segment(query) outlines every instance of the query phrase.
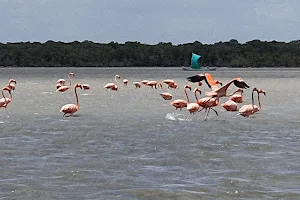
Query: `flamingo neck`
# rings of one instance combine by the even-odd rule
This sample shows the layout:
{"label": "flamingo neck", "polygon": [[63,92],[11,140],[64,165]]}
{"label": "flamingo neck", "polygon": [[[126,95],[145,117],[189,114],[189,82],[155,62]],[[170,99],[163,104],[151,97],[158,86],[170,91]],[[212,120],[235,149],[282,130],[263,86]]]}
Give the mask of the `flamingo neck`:
{"label": "flamingo neck", "polygon": [[254,111],[254,91],[252,91],[252,107]]}
{"label": "flamingo neck", "polygon": [[71,76],[69,75],[68,77],[70,85],[71,88]]}
{"label": "flamingo neck", "polygon": [[2,95],[5,101],[6,104],[6,98],[4,94],[4,90],[2,90]]}
{"label": "flamingo neck", "polygon": [[198,91],[199,93],[200,94],[199,90],[196,90],[194,93],[196,100],[197,103],[199,100],[197,94]]}
{"label": "flamingo neck", "polygon": [[237,90],[227,96],[231,96],[235,94],[241,90],[239,89],[237,89]]}
{"label": "flamingo neck", "polygon": [[75,91],[76,103],[76,104],[79,109],[79,101],[77,91],[77,87],[75,87]]}
{"label": "flamingo neck", "polygon": [[261,93],[258,93],[258,97],[259,109],[261,109],[260,94]]}
{"label": "flamingo neck", "polygon": [[186,95],[187,99],[187,102],[190,103],[190,101],[188,95],[186,91],[186,87],[184,90],[184,91]]}

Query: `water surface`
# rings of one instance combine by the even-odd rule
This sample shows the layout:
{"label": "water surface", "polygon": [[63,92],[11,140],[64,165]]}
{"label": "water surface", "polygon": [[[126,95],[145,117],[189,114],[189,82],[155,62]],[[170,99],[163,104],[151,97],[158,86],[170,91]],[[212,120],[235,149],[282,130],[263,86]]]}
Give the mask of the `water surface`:
{"label": "water surface", "polygon": [[[251,89],[256,87],[266,90],[267,96],[262,98],[262,111],[248,118],[240,117],[234,112],[228,112],[218,106],[219,117],[212,112],[206,122],[204,111],[191,116],[186,110],[177,111],[166,101],[159,96],[159,92],[171,92],[175,98],[185,98],[182,88],[187,82],[186,77],[197,73],[174,68],[104,68],[100,69],[90,68],[1,68],[0,85],[4,86],[10,77],[17,79],[17,86],[13,94],[13,101],[6,109],[0,109],[0,167],[0,199],[220,199],[298,199],[300,195],[300,172],[299,121],[300,70],[290,69],[225,69],[211,72],[215,78],[225,82],[235,77],[242,77],[251,88],[245,91],[245,102],[241,105],[251,103]],[[76,102],[73,89],[63,93],[54,92],[56,81],[60,78],[66,78],[69,72],[75,72],[74,83],[88,83],[91,87],[90,91],[79,91],[80,109],[74,117],[64,118],[59,111],[64,104]],[[131,82],[147,79],[160,81],[167,78],[174,79],[180,88],[176,90],[143,88],[135,89]],[[103,86],[108,82],[113,81],[115,73],[129,80],[129,87],[124,87],[120,82],[118,91],[104,91]],[[204,84],[201,88],[204,93],[210,89]],[[232,85],[230,92],[237,89]]]}

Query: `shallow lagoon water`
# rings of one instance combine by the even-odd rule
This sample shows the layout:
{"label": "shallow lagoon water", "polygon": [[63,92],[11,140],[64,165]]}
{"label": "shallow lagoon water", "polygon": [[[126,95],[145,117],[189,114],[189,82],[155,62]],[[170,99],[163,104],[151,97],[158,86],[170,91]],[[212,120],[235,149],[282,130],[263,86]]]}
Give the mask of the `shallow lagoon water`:
{"label": "shallow lagoon water", "polygon": [[[13,93],[13,100],[7,109],[0,109],[0,161],[1,165],[0,182],[0,199],[295,199],[299,198],[300,148],[298,144],[300,131],[299,101],[300,91],[300,70],[292,69],[222,69],[210,72],[215,78],[225,82],[235,77],[242,77],[251,88],[244,91],[244,104],[251,103],[251,89],[257,87],[266,90],[267,95],[261,97],[262,111],[248,118],[241,117],[235,112],[228,112],[218,106],[219,117],[212,112],[204,122],[205,113],[201,112],[191,116],[186,110],[176,110],[166,101],[160,97],[159,92],[171,92],[175,98],[185,98],[182,88],[184,84],[188,84],[185,78],[199,72],[183,71],[179,68],[61,68],[1,68],[0,84],[4,86],[10,78],[15,78],[17,82],[16,89]],[[54,92],[56,81],[60,78],[66,78],[69,72],[76,73],[72,83],[88,83],[91,87],[90,91],[78,90],[80,109],[74,117],[63,117],[59,110],[65,104],[75,102],[73,89],[63,93]],[[152,89],[144,87],[136,90],[131,82],[147,79],[160,81],[167,78],[173,79],[179,84],[179,89]],[[103,90],[105,83],[113,81],[115,73],[129,80],[129,87],[120,84],[118,92]],[[202,85],[201,91],[209,91],[208,86]],[[236,88],[232,86],[228,89],[233,92]],[[193,88],[198,85],[192,84]]]}

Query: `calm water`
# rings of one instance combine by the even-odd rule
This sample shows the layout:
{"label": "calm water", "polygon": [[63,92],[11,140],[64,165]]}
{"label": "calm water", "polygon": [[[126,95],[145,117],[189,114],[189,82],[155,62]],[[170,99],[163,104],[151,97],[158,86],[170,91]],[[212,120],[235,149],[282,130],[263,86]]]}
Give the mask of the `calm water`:
{"label": "calm water", "polygon": [[[187,83],[186,77],[198,73],[183,71],[179,69],[95,69],[89,68],[15,69],[1,69],[0,78],[0,85],[4,86],[10,77],[17,79],[17,86],[13,94],[13,100],[7,109],[0,109],[0,126],[1,130],[0,141],[0,199],[177,199],[300,199],[300,147],[298,142],[300,133],[299,99],[300,93],[300,70],[289,69],[272,71],[267,69],[259,70],[223,70],[212,72],[215,78],[225,82],[235,77],[241,77],[252,87],[245,91],[245,104],[251,103],[251,90],[254,86],[266,90],[267,96],[262,98],[262,111],[249,118],[244,118],[233,112],[228,112],[218,106],[219,117],[212,112],[209,116],[208,121],[204,121],[205,112],[189,115],[185,110],[177,111],[159,96],[160,92],[171,92],[175,98],[184,98],[182,86]],[[75,117],[64,118],[59,111],[61,106],[67,103],[75,103],[73,89],[64,93],[55,93],[55,82],[60,78],[66,78],[69,72],[75,72],[74,82],[91,84],[91,91],[79,91],[80,109]],[[162,80],[170,77],[178,82],[180,89],[175,90],[142,88],[136,90],[131,82],[146,79]],[[116,73],[130,81],[128,88],[120,85],[118,92],[106,91],[102,88],[104,84],[113,80]],[[205,84],[201,90],[209,90]],[[228,90],[232,91],[237,89],[233,86]]]}

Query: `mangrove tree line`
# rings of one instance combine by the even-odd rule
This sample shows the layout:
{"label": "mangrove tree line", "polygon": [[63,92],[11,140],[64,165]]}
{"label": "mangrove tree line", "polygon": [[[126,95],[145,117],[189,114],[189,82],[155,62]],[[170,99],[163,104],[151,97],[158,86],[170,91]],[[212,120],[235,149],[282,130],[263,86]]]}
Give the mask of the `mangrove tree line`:
{"label": "mangrove tree line", "polygon": [[132,67],[136,66],[143,67],[149,67],[158,66],[160,67],[189,66],[192,52],[201,55],[201,66],[231,67],[300,67],[300,41],[285,42],[252,40],[243,44],[234,39],[227,42],[220,42],[213,44],[203,44],[197,41],[190,43],[175,45],[171,43],[159,43],[154,45],[144,44],[137,42],[126,42],[123,44],[112,42],[106,44],[89,41],[80,42],[76,41],[67,43],[63,42],[48,41],[44,43],[36,42],[0,43],[0,66],[37,67],[62,67],[66,66],[79,67],[83,66],[90,67]]}

